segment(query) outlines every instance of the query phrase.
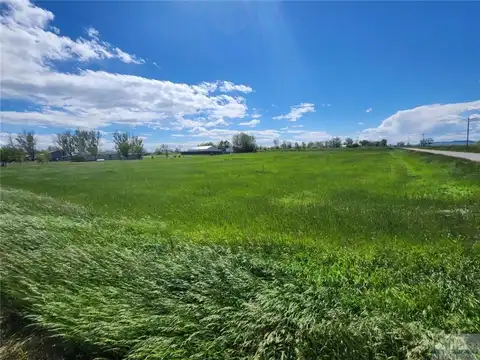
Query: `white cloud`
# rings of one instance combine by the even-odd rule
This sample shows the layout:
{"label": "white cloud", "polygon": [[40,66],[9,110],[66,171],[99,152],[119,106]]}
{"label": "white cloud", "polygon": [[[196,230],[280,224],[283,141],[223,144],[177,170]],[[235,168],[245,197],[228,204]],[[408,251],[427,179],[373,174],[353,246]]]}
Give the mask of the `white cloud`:
{"label": "white cloud", "polygon": [[329,104],[324,104],[326,103],[322,104],[322,107],[329,107],[332,105],[328,103]]}
{"label": "white cloud", "polygon": [[363,122],[359,122],[358,125],[364,125],[364,123]]}
{"label": "white cloud", "polygon": [[[480,100],[470,102],[447,104],[436,104],[420,106],[412,109],[403,110],[399,111],[386,119],[377,127],[364,130],[361,134],[366,138],[377,139],[385,137],[391,142],[403,140],[409,138],[413,141],[417,141],[423,132],[426,136],[434,138],[449,134],[457,133],[457,139],[465,138],[466,130],[466,117],[472,112],[476,110],[480,110]],[[472,136],[479,136],[479,129],[475,127],[471,133]]]}
{"label": "white cloud", "polygon": [[218,120],[210,121],[206,123],[201,124],[202,126],[206,128],[218,126],[227,126],[231,124],[227,122],[223,119],[216,119]]}
{"label": "white cloud", "polygon": [[367,110],[364,112],[369,113],[372,111],[372,108],[367,108],[369,109],[365,109]]}
{"label": "white cloud", "polygon": [[54,15],[49,11],[39,8],[24,0],[20,1],[8,0],[1,16],[0,50],[2,54],[2,99],[17,99],[29,101],[39,109],[32,111],[1,111],[2,123],[64,127],[99,127],[114,124],[145,125],[154,128],[179,130],[198,126],[209,127],[229,125],[224,119],[235,118],[244,118],[248,110],[244,97],[224,94],[211,95],[217,90],[224,91],[250,92],[251,88],[244,85],[236,85],[230,82],[203,83],[196,85],[191,85],[103,71],[79,70],[72,72],[60,72],[54,64],[65,60],[78,62],[84,66],[92,59],[117,59],[126,63],[142,63],[144,60],[96,38],[100,35],[94,28],[87,29],[90,39],[79,38],[75,40],[48,30]]}
{"label": "white cloud", "polygon": [[142,59],[137,58],[134,56],[123,51],[117,47],[115,50],[116,57],[122,61],[122,62],[127,63],[142,64],[146,62]]}
{"label": "white cloud", "polygon": [[305,126],[303,125],[293,125],[290,127],[295,128],[302,128]]}
{"label": "white cloud", "polygon": [[4,0],[6,7],[0,16],[1,22],[1,48],[3,60],[3,73],[9,73],[13,71],[17,73],[23,69],[41,70],[50,69],[53,61],[66,60],[77,60],[82,62],[94,59],[102,59],[119,58],[109,43],[94,38],[90,39],[79,38],[75,40],[68,37],[58,35],[56,29],[49,26],[54,17],[53,13],[35,6],[25,0]]}
{"label": "white cloud", "polygon": [[260,120],[254,119],[253,120],[246,122],[239,123],[240,127],[241,126],[256,127],[260,122]]}
{"label": "white cloud", "polygon": [[203,82],[197,85],[194,85],[193,88],[199,92],[206,94],[212,93],[217,91],[226,93],[229,92],[238,92],[249,93],[253,91],[251,87],[244,85],[238,85],[228,81],[217,81],[213,82]]}
{"label": "white cloud", "polygon": [[260,117],[263,115],[256,113],[255,113],[250,116],[250,117],[254,119],[262,118]]}
{"label": "white cloud", "polygon": [[88,27],[86,30],[86,32],[88,36],[97,40],[99,39],[99,31],[96,29],[92,27]]}
{"label": "white cloud", "polygon": [[219,82],[219,88],[218,86],[219,91],[224,92],[231,92],[235,91],[239,92],[248,93],[252,92],[254,90],[250,87],[245,85],[237,85],[231,82],[227,81],[222,81],[224,82]]}
{"label": "white cloud", "polygon": [[284,119],[288,120],[293,122],[302,117],[305,113],[314,112],[315,112],[314,104],[310,103],[301,103],[301,104],[294,106],[291,107],[291,111],[287,114],[274,117],[272,118],[277,120]]}

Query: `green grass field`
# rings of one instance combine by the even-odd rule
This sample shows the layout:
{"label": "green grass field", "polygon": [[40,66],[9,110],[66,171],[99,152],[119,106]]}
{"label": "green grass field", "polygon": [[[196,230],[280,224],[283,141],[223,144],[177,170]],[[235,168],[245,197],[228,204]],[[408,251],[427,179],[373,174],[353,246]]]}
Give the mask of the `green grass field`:
{"label": "green grass field", "polygon": [[0,353],[27,359],[93,358],[120,359],[424,359],[444,333],[480,333],[480,164],[425,154],[413,154],[398,150],[356,150],[305,152],[277,152],[219,156],[146,159],[142,161],[113,161],[101,163],[58,163],[12,166],[1,171],[2,188],[0,241],[2,328],[7,336]]}

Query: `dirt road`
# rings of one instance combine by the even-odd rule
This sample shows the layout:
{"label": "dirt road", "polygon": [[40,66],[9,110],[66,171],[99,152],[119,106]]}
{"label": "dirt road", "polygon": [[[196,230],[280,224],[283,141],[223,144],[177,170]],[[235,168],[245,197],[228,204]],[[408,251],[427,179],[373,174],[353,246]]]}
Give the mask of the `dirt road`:
{"label": "dirt road", "polygon": [[442,155],[466,159],[473,161],[480,162],[480,153],[459,152],[453,151],[434,150],[415,148],[403,148],[404,150],[423,152]]}

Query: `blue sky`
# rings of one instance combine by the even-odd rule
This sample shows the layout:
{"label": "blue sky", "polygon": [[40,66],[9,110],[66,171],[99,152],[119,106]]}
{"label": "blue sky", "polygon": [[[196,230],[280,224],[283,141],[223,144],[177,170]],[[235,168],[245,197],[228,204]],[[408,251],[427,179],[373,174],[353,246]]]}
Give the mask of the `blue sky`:
{"label": "blue sky", "polygon": [[[402,140],[418,141],[422,133],[437,140],[465,139],[465,117],[480,118],[480,51],[478,21],[480,3],[380,2],[359,3],[345,2],[95,2],[30,2],[23,0],[1,1],[2,104],[0,140],[24,129],[36,131],[41,147],[50,144],[53,133],[76,128],[99,128],[104,136],[104,148],[112,147],[111,132],[126,131],[143,137],[148,148],[152,149],[161,144],[188,147],[204,141],[228,139],[239,130],[256,135],[259,143],[270,145],[274,139],[297,141],[318,141],[334,136],[373,139],[386,138],[392,143]],[[474,139],[480,139],[480,126],[473,121],[470,132]]]}

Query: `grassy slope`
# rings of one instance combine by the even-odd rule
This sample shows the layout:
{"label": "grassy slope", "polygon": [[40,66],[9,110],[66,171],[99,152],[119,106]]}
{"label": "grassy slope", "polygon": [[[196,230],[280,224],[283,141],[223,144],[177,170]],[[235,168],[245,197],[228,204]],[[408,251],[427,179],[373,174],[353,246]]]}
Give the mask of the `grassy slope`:
{"label": "grassy slope", "polygon": [[[61,335],[63,354],[83,352],[111,358],[155,359],[232,358],[366,358],[387,354],[400,359],[408,353],[421,353],[426,347],[415,347],[440,331],[479,332],[480,250],[478,245],[479,165],[435,157],[399,152],[339,152],[327,153],[269,154],[94,164],[55,164],[8,169],[2,172],[1,245],[2,304],[52,334]],[[38,196],[24,190],[12,190],[8,184],[56,197]],[[80,205],[64,203],[60,198]]]}

